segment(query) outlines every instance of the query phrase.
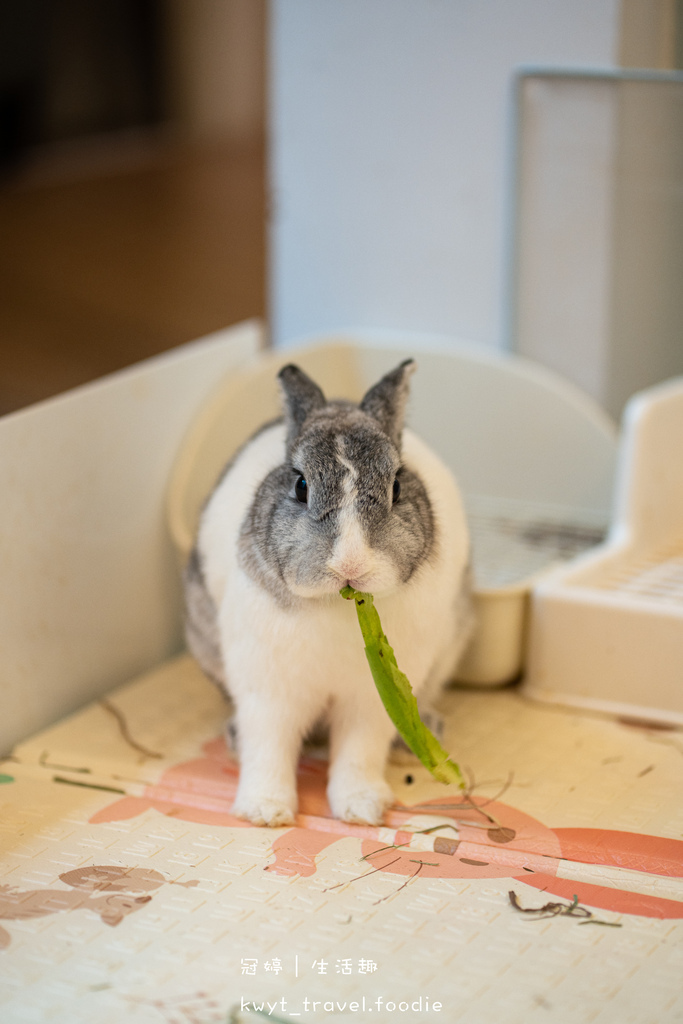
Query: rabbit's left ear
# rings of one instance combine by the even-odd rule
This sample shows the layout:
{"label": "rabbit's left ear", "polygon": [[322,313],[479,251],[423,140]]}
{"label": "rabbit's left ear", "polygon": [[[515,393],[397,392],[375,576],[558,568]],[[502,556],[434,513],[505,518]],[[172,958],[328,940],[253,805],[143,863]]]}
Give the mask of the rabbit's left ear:
{"label": "rabbit's left ear", "polygon": [[287,430],[287,442],[288,448],[298,436],[305,421],[311,413],[325,406],[326,400],[322,390],[297,366],[293,364],[288,364],[280,370],[278,377],[282,393]]}
{"label": "rabbit's left ear", "polygon": [[414,359],[407,359],[386,375],[366,393],[360,404],[361,409],[378,421],[381,428],[400,452],[402,430],[403,430],[405,410],[409,392],[409,380],[416,368]]}

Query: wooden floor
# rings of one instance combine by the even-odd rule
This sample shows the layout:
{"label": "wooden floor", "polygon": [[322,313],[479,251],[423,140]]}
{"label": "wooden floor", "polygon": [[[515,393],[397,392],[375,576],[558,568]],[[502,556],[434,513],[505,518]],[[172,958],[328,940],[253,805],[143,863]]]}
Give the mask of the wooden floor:
{"label": "wooden floor", "polygon": [[128,141],[61,159],[52,154],[0,188],[0,414],[4,414],[240,320],[265,313],[265,219],[264,154],[262,144],[237,147],[226,144],[185,145]]}

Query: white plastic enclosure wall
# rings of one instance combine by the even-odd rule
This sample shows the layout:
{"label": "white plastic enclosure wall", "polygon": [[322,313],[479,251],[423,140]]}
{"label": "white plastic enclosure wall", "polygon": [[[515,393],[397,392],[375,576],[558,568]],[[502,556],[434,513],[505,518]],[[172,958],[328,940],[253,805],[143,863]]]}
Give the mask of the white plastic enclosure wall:
{"label": "white plastic enclosure wall", "polygon": [[[283,356],[260,356],[262,328],[253,323],[236,327],[0,420],[0,624],[0,680],[4,709],[0,724],[0,750],[7,751],[19,740],[179,650],[182,645],[180,583],[165,515],[169,477],[181,446],[185,452],[218,393],[244,383],[242,368],[255,367],[277,410],[274,373]],[[414,380],[413,423],[456,469],[466,487],[515,495],[526,489],[540,500],[577,501],[608,509],[614,442],[608,423],[574,389],[567,389],[550,374],[518,361],[456,347],[419,355],[420,369]],[[403,344],[342,347],[337,357],[327,351],[301,353],[301,359],[332,393],[360,394],[363,388],[411,351],[409,338]],[[262,422],[267,401],[237,404],[221,449],[201,486],[209,489],[222,462],[251,428],[248,417]]]}
{"label": "white plastic enclosure wall", "polygon": [[683,378],[678,378],[635,396],[626,407],[618,467],[615,520],[607,543],[590,555],[547,577],[534,589],[526,693],[538,699],[666,723],[683,724],[683,450]]}
{"label": "white plastic enclosure wall", "polygon": [[229,329],[0,420],[0,688],[2,695],[0,752],[8,752],[17,741],[179,650],[182,644],[180,587],[175,556],[165,526],[165,500],[169,474],[179,444],[197,410],[224,374],[254,356],[263,344],[262,326],[254,322]]}

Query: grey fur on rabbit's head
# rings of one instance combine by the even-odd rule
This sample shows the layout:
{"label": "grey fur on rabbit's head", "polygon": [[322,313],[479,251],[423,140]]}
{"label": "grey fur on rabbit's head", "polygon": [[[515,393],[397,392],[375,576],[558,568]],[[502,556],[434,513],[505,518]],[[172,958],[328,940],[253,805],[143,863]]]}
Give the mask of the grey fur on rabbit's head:
{"label": "grey fur on rabbit's head", "polygon": [[257,490],[241,530],[239,545],[241,566],[282,604],[290,604],[294,598],[314,598],[335,595],[347,583],[358,589],[382,594],[409,580],[431,554],[434,547],[434,518],[428,495],[418,475],[401,464],[401,441],[409,378],[416,365],[407,359],[369,390],[358,406],[346,401],[327,401],[321,389],[297,366],[287,365],[278,373],[284,401],[286,432],[285,461],[267,475]]}

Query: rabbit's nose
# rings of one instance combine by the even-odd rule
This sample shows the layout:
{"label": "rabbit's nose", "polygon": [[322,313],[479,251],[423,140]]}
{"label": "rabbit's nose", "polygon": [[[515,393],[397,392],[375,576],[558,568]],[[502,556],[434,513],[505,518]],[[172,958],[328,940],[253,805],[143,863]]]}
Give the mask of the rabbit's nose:
{"label": "rabbit's nose", "polygon": [[351,584],[366,575],[367,571],[366,567],[360,564],[345,562],[330,565],[330,569],[342,580],[347,584]]}
{"label": "rabbit's nose", "polygon": [[356,548],[335,548],[329,563],[330,570],[346,582],[359,579],[368,575],[372,567],[372,559],[369,551]]}
{"label": "rabbit's nose", "polygon": [[340,532],[330,556],[329,567],[343,578],[357,577],[368,571],[372,558],[359,522],[347,509],[339,517]]}

